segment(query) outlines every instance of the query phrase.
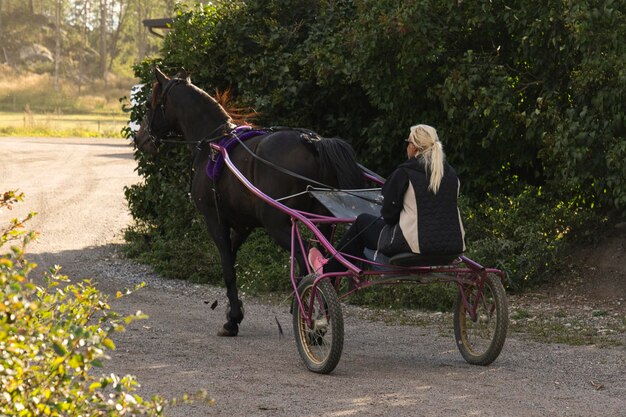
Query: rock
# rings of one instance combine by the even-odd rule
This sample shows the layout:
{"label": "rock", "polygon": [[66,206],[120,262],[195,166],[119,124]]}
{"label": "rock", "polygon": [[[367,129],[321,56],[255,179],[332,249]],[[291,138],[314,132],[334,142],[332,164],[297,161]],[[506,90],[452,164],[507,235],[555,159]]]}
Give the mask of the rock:
{"label": "rock", "polygon": [[54,62],[53,54],[50,50],[43,46],[39,44],[34,43],[34,44],[23,47],[19,50],[19,56],[21,61],[25,63],[36,62]]}

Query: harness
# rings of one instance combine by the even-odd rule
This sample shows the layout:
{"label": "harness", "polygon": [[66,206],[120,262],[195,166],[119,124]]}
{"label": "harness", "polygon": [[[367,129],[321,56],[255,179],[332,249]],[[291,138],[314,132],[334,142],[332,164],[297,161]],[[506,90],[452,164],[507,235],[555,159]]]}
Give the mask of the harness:
{"label": "harness", "polygon": [[[268,133],[266,130],[256,130],[249,126],[238,126],[229,133],[212,141],[207,139],[208,142],[217,142],[217,145],[224,148],[229,152],[238,144],[254,137],[264,135]],[[206,176],[213,181],[216,181],[220,175],[224,165],[224,159],[221,153],[214,152],[212,151],[212,156],[209,160],[206,167]]]}
{"label": "harness", "polygon": [[[280,126],[261,129],[255,129],[249,126],[236,126],[228,121],[218,126],[202,139],[198,140],[189,140],[171,139],[155,137],[152,132],[156,111],[160,111],[165,119],[165,108],[167,97],[173,88],[182,84],[186,85],[191,83],[188,79],[172,78],[164,87],[159,99],[160,103],[151,116],[147,124],[147,133],[150,140],[157,149],[161,143],[184,144],[196,145],[198,152],[203,144],[216,143],[229,151],[239,144],[254,158],[264,164],[269,166],[278,171],[290,176],[310,183],[316,186],[334,190],[334,187],[306,177],[280,166],[259,156],[244,143],[247,139],[283,130],[297,131],[302,139],[311,144],[322,139],[318,134],[308,129],[285,127]],[[205,169],[206,176],[212,180],[216,205],[219,197],[215,185],[223,169],[224,161],[222,154],[210,148],[211,155]],[[194,161],[192,160],[189,169],[193,172]],[[294,196],[288,196],[280,199],[290,198]],[[308,189],[302,193],[308,193]],[[360,168],[365,168],[359,164]],[[200,155],[200,151],[196,156]]]}

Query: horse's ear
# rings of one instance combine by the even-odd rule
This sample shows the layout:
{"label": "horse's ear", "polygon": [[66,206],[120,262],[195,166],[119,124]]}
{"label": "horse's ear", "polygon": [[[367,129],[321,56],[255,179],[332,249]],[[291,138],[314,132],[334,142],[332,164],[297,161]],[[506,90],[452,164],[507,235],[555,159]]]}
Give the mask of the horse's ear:
{"label": "horse's ear", "polygon": [[155,77],[159,84],[164,85],[170,80],[158,67],[155,67]]}

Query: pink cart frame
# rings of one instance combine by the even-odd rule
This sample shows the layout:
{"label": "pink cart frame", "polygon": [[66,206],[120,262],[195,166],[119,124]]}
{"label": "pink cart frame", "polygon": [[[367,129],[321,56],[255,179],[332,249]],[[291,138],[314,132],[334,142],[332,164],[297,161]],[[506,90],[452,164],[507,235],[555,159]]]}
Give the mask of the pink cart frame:
{"label": "pink cart frame", "polygon": [[[312,299],[320,281],[328,279],[338,291],[341,280],[352,279],[352,284],[338,295],[339,299],[343,299],[356,291],[376,285],[392,285],[402,283],[414,283],[421,284],[455,282],[459,289],[460,299],[470,320],[476,321],[477,309],[481,304],[485,282],[489,274],[497,276],[502,285],[507,277],[504,272],[495,268],[487,268],[462,255],[449,265],[433,266],[400,266],[380,263],[364,258],[353,257],[337,251],[330,240],[319,230],[318,225],[329,224],[333,225],[353,222],[355,218],[340,218],[316,214],[293,209],[270,197],[253,185],[234,165],[226,149],[216,144],[212,144],[213,149],[222,155],[226,166],[251,193],[273,207],[288,215],[292,221],[291,242],[290,277],[295,297],[293,308],[298,308],[309,326],[313,325],[310,311],[306,311],[304,306],[312,303],[303,303],[298,290],[298,284],[302,278],[297,272],[297,263],[294,255],[297,247],[303,254],[307,253],[307,245],[299,227],[301,224],[313,234],[308,243],[314,243],[322,248],[328,256],[332,256],[346,268],[345,272],[319,273],[315,275],[311,297]],[[379,185],[383,184],[380,180],[369,174],[364,172],[365,178]],[[487,361],[476,361],[477,364],[485,365],[495,360],[494,356]],[[467,361],[473,364],[471,352],[467,357],[460,347],[462,353]],[[307,261],[307,274],[311,275],[315,273]],[[359,268],[357,264],[370,266],[368,268]],[[506,324],[508,325],[508,306],[507,308]],[[495,355],[497,357],[501,346]]]}

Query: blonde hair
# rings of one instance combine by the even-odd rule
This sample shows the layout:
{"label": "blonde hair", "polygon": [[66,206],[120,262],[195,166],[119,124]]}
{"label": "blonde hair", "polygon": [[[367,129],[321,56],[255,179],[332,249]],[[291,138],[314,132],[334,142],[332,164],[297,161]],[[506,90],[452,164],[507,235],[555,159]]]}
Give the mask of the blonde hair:
{"label": "blonde hair", "polygon": [[439,188],[444,172],[444,165],[445,155],[443,151],[442,145],[438,137],[436,129],[428,125],[420,124],[410,127],[410,134],[408,139],[417,149],[416,157],[420,155],[424,158],[426,166],[426,170],[430,177],[428,189],[436,194]]}

